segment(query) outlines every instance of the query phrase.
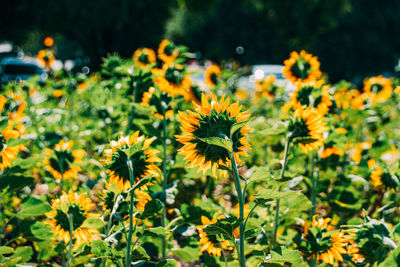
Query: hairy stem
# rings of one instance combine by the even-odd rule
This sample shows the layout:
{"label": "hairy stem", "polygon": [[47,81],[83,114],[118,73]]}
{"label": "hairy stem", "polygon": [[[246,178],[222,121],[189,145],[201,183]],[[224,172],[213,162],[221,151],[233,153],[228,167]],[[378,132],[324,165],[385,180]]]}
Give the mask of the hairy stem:
{"label": "hairy stem", "polygon": [[69,228],[69,236],[70,234],[69,246],[67,258],[67,267],[70,267],[71,259],[72,248],[73,238],[73,216],[72,214],[68,214]]}
{"label": "hairy stem", "polygon": [[[131,258],[131,245],[133,232],[133,216],[134,196],[134,190],[129,191],[130,196],[129,213],[129,231],[127,243],[126,260],[126,267],[128,267],[132,264],[130,264]],[[128,166],[130,179],[131,187],[134,185],[134,179],[133,168],[131,160],[128,160],[127,163]]]}

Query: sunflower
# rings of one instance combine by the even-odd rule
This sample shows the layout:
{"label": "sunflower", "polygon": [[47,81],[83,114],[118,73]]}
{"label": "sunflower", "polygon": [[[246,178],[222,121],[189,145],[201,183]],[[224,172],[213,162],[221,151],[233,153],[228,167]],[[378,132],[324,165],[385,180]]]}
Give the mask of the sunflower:
{"label": "sunflower", "polygon": [[255,88],[256,90],[255,95],[257,99],[263,96],[267,98],[274,98],[278,88],[274,83],[276,79],[276,76],[271,74],[264,78],[260,80],[256,81]]}
{"label": "sunflower", "polygon": [[348,254],[347,247],[349,240],[349,236],[345,235],[344,231],[335,231],[334,227],[330,225],[331,219],[329,218],[324,219],[322,218],[316,218],[319,216],[314,214],[312,222],[305,221],[303,225],[304,229],[304,233],[302,234],[300,246],[298,246],[301,252],[307,257],[315,257],[315,254],[317,254],[317,260],[322,261],[328,264],[334,265],[338,262],[343,261],[343,254]]}
{"label": "sunflower", "polygon": [[85,154],[85,151],[82,149],[72,150],[73,145],[73,141],[66,142],[62,139],[57,145],[56,143],[54,150],[50,149],[46,149],[47,153],[51,155],[47,157],[44,162],[46,165],[45,169],[52,174],[54,178],[61,180],[62,179],[70,179],[77,178],[78,173],[82,170],[78,165]]}
{"label": "sunflower", "polygon": [[293,117],[289,123],[288,130],[291,134],[291,139],[299,143],[299,145],[304,153],[311,151],[316,150],[324,144],[323,133],[329,129],[324,121],[324,116],[317,110],[313,108],[309,108],[305,109],[300,107],[294,111]]}
{"label": "sunflower", "polygon": [[43,42],[43,43],[46,47],[50,47],[54,45],[54,39],[50,36],[46,36]]}
{"label": "sunflower", "polygon": [[0,170],[4,170],[6,168],[11,167],[11,161],[16,158],[18,153],[19,153],[21,147],[20,145],[10,146],[6,142],[11,138],[15,139],[19,138],[20,134],[19,132],[9,127],[8,127],[2,131],[0,137],[0,153],[1,157],[0,162]]}
{"label": "sunflower", "polygon": [[61,197],[52,201],[52,210],[44,214],[50,219],[44,222],[44,223],[51,226],[53,229],[53,235],[60,241],[64,241],[67,245],[70,241],[70,233],[69,216],[72,215],[72,223],[73,229],[72,234],[74,242],[74,249],[76,249],[83,244],[95,239],[95,235],[99,234],[98,230],[86,227],[84,221],[89,218],[97,217],[97,215],[89,212],[95,205],[85,193],[78,195],[80,194],[75,193],[70,190],[68,194],[64,192],[62,193]]}
{"label": "sunflower", "polygon": [[292,82],[295,83],[299,81],[302,82],[309,82],[314,80],[318,80],[322,74],[320,70],[320,63],[318,60],[318,58],[310,54],[303,50],[299,53],[295,51],[291,52],[290,58],[284,61],[283,76]]}
{"label": "sunflower", "polygon": [[[154,87],[150,87],[148,91],[143,93],[143,95],[141,104],[145,106],[155,105],[157,112],[153,111],[150,112],[159,119],[162,120],[163,118],[162,112],[163,113],[162,109],[166,107],[167,109],[165,112],[165,117],[166,119],[170,118],[174,116],[174,111],[171,109],[172,107],[168,105],[163,105],[163,107],[161,107],[160,101],[156,101],[155,98],[157,97],[155,94],[156,91]],[[170,102],[171,98],[167,93],[161,92],[160,94],[160,98],[166,102]]]}
{"label": "sunflower", "polygon": [[[196,227],[199,233],[200,239],[198,243],[198,244],[202,245],[201,250],[201,252],[207,251],[209,255],[213,255],[216,256],[221,257],[222,251],[223,250],[230,250],[234,249],[229,246],[229,241],[227,240],[222,241],[218,241],[216,236],[208,236],[203,230],[205,226],[209,224],[215,223],[217,222],[217,214],[215,214],[212,220],[208,219],[207,217],[203,216],[201,218],[202,225]],[[218,219],[223,218],[221,215]]]}
{"label": "sunflower", "polygon": [[371,168],[375,169],[370,173],[371,184],[375,187],[379,187],[383,185],[384,185],[384,187],[388,189],[391,188],[397,188],[399,185],[399,181],[397,177],[386,171],[382,170],[382,168],[381,167],[376,165],[374,160],[374,164],[368,164],[370,168]]}
{"label": "sunflower", "polygon": [[[188,113],[179,112],[179,118],[182,125],[181,129],[183,133],[182,135],[176,135],[177,140],[184,145],[179,150],[179,154],[184,155],[187,163],[189,163],[188,167],[193,167],[197,166],[204,172],[211,168],[215,176],[218,165],[223,165],[227,167],[230,163],[230,154],[225,148],[204,142],[204,138],[221,137],[226,138],[230,137],[233,145],[233,151],[236,161],[241,164],[240,156],[248,156],[246,150],[250,149],[250,145],[246,142],[246,137],[251,129],[248,126],[248,122],[246,123],[250,116],[249,112],[239,112],[243,108],[239,104],[239,102],[229,105],[229,99],[226,99],[224,94],[219,103],[214,95],[210,104],[207,95],[203,94],[200,105],[194,103],[196,113],[190,110]],[[232,126],[238,123],[244,123],[244,125],[239,128],[230,134]]]}
{"label": "sunflower", "polygon": [[119,190],[127,191],[131,186],[129,172],[127,161],[130,160],[133,166],[133,174],[136,181],[147,176],[152,175],[159,178],[161,170],[154,163],[163,161],[156,155],[160,152],[155,149],[150,149],[149,147],[154,140],[153,138],[147,140],[144,135],[139,136],[139,130],[130,136],[122,136],[116,141],[111,141],[111,149],[106,149],[104,152],[106,156],[106,166],[107,172],[110,176],[109,184],[117,184],[118,191]]}
{"label": "sunflower", "polygon": [[154,78],[154,82],[157,86],[161,92],[165,92],[174,97],[178,95],[185,96],[187,91],[190,90],[192,82],[189,76],[185,74],[185,68],[181,65],[173,65],[169,66],[166,64],[164,64],[163,68],[157,72],[158,76]]}
{"label": "sunflower", "polygon": [[7,117],[8,117],[10,122],[15,123],[19,123],[24,116],[24,110],[26,109],[27,105],[27,104],[23,95],[15,93],[12,89],[6,91],[5,96],[1,95],[0,98],[0,112],[2,116]]}
{"label": "sunflower", "polygon": [[138,66],[145,67],[156,62],[156,55],[154,51],[154,50],[147,48],[140,48],[135,51],[133,55],[133,59],[135,60],[135,66]]}
{"label": "sunflower", "polygon": [[205,84],[212,87],[217,85],[218,84],[218,80],[221,75],[221,69],[216,65],[210,65],[212,66],[208,67],[205,73]]}
{"label": "sunflower", "polygon": [[333,147],[325,147],[321,154],[321,159],[324,159],[330,157],[331,155],[335,155],[342,156],[344,155],[344,150],[339,148]]}
{"label": "sunflower", "polygon": [[170,41],[166,39],[164,39],[160,44],[158,50],[158,55],[161,60],[168,65],[173,63],[178,56],[179,55],[179,51],[176,48],[173,42]]}
{"label": "sunflower", "polygon": [[386,101],[387,99],[391,97],[393,89],[392,82],[389,78],[385,78],[381,75],[373,77],[367,78],[364,81],[364,92],[369,95],[372,101],[372,103],[378,103]]}
{"label": "sunflower", "polygon": [[43,49],[39,51],[36,57],[36,58],[39,62],[40,63],[45,67],[50,68],[55,60],[55,56],[54,56],[52,51],[47,49]]}
{"label": "sunflower", "polygon": [[282,109],[284,110],[288,110],[292,108],[296,109],[300,106],[306,106],[306,107],[310,106],[317,109],[319,113],[323,114],[323,115],[327,114],[332,103],[329,92],[329,85],[324,85],[324,81],[320,80],[318,81],[312,81],[305,83],[298,83],[294,92],[290,94],[291,101],[285,104]]}

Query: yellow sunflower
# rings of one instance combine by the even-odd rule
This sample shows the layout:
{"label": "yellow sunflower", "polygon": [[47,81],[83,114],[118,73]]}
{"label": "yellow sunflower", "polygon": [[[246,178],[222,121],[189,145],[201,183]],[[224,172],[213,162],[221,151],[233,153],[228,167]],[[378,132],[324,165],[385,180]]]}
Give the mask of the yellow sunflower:
{"label": "yellow sunflower", "polygon": [[19,123],[24,116],[25,116],[24,112],[25,108],[26,110],[27,104],[23,95],[16,93],[12,90],[11,89],[6,91],[5,96],[1,95],[0,98],[0,112],[2,116],[7,117],[8,115],[9,121],[10,122],[15,123]]}
{"label": "yellow sunflower", "polygon": [[[311,151],[316,150],[324,144],[323,133],[329,129],[324,121],[324,115],[317,110],[313,108],[305,108],[300,107],[296,109],[290,122],[288,129],[291,134],[291,138],[296,140],[304,153]],[[304,141],[301,140],[304,139]]]}
{"label": "yellow sunflower", "polygon": [[116,141],[111,141],[111,149],[107,149],[104,151],[106,158],[106,166],[107,172],[110,176],[109,184],[117,184],[118,191],[119,190],[127,191],[131,186],[129,172],[127,161],[132,160],[134,178],[136,181],[147,176],[152,175],[156,177],[160,177],[160,170],[154,163],[163,161],[156,155],[160,152],[158,150],[149,148],[154,139],[146,139],[144,135],[139,136],[139,130],[130,136],[122,136]]}
{"label": "yellow sunflower", "polygon": [[290,54],[290,58],[284,61],[283,76],[292,82],[295,83],[299,81],[302,82],[309,82],[314,80],[318,80],[322,74],[320,70],[320,63],[317,57],[310,54],[303,50],[299,53],[294,51]]}
{"label": "yellow sunflower", "polygon": [[50,149],[46,149],[47,153],[51,156],[46,157],[44,162],[46,166],[45,165],[45,169],[52,174],[54,178],[61,180],[62,179],[72,179],[77,178],[78,172],[82,171],[78,165],[81,161],[85,154],[85,151],[82,149],[72,150],[73,145],[73,141],[66,142],[62,139],[57,145],[56,143],[54,150]]}
{"label": "yellow sunflower", "polygon": [[160,44],[158,50],[158,55],[160,59],[164,62],[169,65],[173,63],[178,56],[179,55],[179,51],[176,48],[174,44],[170,41],[166,39],[164,39]]}
{"label": "yellow sunflower", "polygon": [[372,171],[370,176],[371,180],[371,184],[375,187],[378,187],[382,185],[383,184],[381,178],[383,174],[383,173],[382,169],[378,166],[375,166],[375,170]]}
{"label": "yellow sunflower", "polygon": [[[207,251],[209,255],[213,255],[216,256],[221,257],[222,252],[223,248],[225,250],[233,250],[233,248],[229,246],[229,241],[227,240],[221,241],[223,242],[218,241],[216,236],[207,236],[207,235],[203,230],[204,227],[209,224],[216,223],[217,221],[217,214],[215,214],[212,220],[208,219],[207,217],[203,216],[201,218],[202,225],[196,227],[199,233],[200,239],[198,243],[198,244],[202,245],[201,250],[201,252]],[[224,217],[223,216],[219,216],[218,220],[219,219]]]}
{"label": "yellow sunflower", "polygon": [[364,92],[370,96],[372,100],[372,103],[378,103],[383,102],[390,98],[392,94],[393,88],[391,79],[385,78],[381,75],[373,77],[367,78],[364,81]]}
{"label": "yellow sunflower", "polygon": [[313,81],[301,83],[297,83],[296,88],[294,92],[290,94],[291,101],[285,104],[282,108],[283,110],[296,109],[300,106],[306,106],[306,107],[310,106],[317,109],[319,113],[324,115],[328,113],[329,108],[332,104],[331,98],[329,92],[329,86],[324,84],[324,81],[320,80],[318,81]]}
{"label": "yellow sunflower", "polygon": [[218,80],[221,75],[221,69],[216,65],[210,65],[212,66],[208,67],[205,73],[205,84],[212,87],[217,85],[218,84]]}
{"label": "yellow sunflower", "polygon": [[185,74],[185,68],[181,65],[173,65],[169,66],[166,64],[164,64],[163,68],[157,72],[158,76],[154,78],[154,82],[157,86],[161,92],[167,92],[170,96],[174,97],[178,95],[185,96],[188,90],[190,90],[192,84],[191,80],[189,76]]}
{"label": "yellow sunflower", "polygon": [[276,79],[276,76],[272,74],[260,80],[256,81],[255,87],[256,91],[255,93],[256,99],[258,99],[262,96],[266,97],[267,98],[274,98],[277,90],[278,88],[274,83]]}
{"label": "yellow sunflower", "polygon": [[133,59],[135,60],[135,66],[138,66],[145,67],[156,62],[156,55],[154,51],[154,50],[147,48],[140,48],[135,51],[133,55]]}
{"label": "yellow sunflower", "polygon": [[[231,140],[233,144],[233,151],[236,161],[241,164],[240,156],[248,156],[246,150],[250,149],[250,145],[246,142],[246,137],[251,130],[245,122],[249,119],[250,115],[247,111],[241,113],[242,106],[237,102],[233,104],[229,105],[229,99],[225,99],[225,95],[222,96],[220,103],[214,95],[210,104],[209,99],[204,93],[201,100],[201,105],[194,104],[196,112],[188,111],[187,113],[179,112],[179,118],[182,125],[182,135],[176,135],[177,140],[184,145],[179,150],[179,154],[184,155],[189,167],[197,167],[204,172],[211,168],[215,176],[219,165],[223,165],[227,167],[230,165],[230,155],[227,150],[219,146],[209,144],[203,139],[215,137],[229,138],[231,136]],[[232,135],[230,133],[232,126],[238,123],[244,123],[244,125],[235,130]]]}
{"label": "yellow sunflower", "polygon": [[321,159],[324,159],[330,157],[331,155],[335,155],[342,156],[344,155],[344,150],[339,148],[333,147],[327,147],[326,149],[325,147],[321,154]]}
{"label": "yellow sunflower", "polygon": [[39,51],[36,57],[36,58],[39,62],[41,64],[45,67],[50,68],[55,60],[55,57],[52,51],[47,49],[43,49]]}
{"label": "yellow sunflower", "polygon": [[[349,254],[346,248],[349,242],[349,237],[345,235],[344,231],[334,231],[334,227],[330,225],[331,219],[329,218],[324,219],[320,217],[317,219],[318,215],[314,215],[312,222],[306,222],[303,224],[304,228],[304,232],[302,235],[306,242],[317,242],[317,251],[313,251],[317,253],[317,260],[329,264],[334,265],[338,262],[343,262],[343,254]],[[311,232],[310,228],[315,228]],[[314,236],[316,232],[318,236]]]}
{"label": "yellow sunflower", "polygon": [[19,138],[20,134],[19,132],[9,127],[8,127],[2,131],[0,137],[0,153],[1,157],[0,166],[0,170],[4,170],[6,168],[11,167],[11,161],[16,158],[18,153],[19,153],[21,146],[19,145],[11,146],[7,145],[7,142],[10,138],[17,139]]}
{"label": "yellow sunflower", "polygon": [[74,249],[76,249],[83,244],[87,243],[95,239],[97,234],[99,234],[98,230],[86,227],[84,223],[86,219],[99,216],[89,212],[95,205],[85,193],[78,195],[80,194],[74,193],[71,189],[67,195],[64,191],[61,197],[52,201],[52,210],[45,215],[50,219],[44,222],[44,223],[51,226],[53,229],[53,235],[60,241],[64,241],[67,245],[70,241],[70,233],[69,216],[72,215],[72,223],[73,229],[72,233],[74,244]]}

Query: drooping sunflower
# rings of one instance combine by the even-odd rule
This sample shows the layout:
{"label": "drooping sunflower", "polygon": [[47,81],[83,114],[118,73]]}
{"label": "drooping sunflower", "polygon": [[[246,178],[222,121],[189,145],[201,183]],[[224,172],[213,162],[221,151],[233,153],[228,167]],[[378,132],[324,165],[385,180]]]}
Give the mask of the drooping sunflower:
{"label": "drooping sunflower", "polygon": [[165,63],[169,65],[173,63],[178,56],[179,55],[179,51],[176,48],[173,42],[170,41],[166,39],[164,39],[160,44],[158,50],[158,55],[161,60]]}
{"label": "drooping sunflower", "polygon": [[45,67],[50,68],[55,60],[55,57],[52,51],[48,49],[43,49],[39,51],[36,57],[36,58],[39,62],[41,64]]}
{"label": "drooping sunflower", "polygon": [[219,78],[221,75],[221,70],[219,66],[215,65],[212,65],[208,67],[205,73],[205,84],[212,87],[217,85],[218,83]]}
{"label": "drooping sunflower", "polygon": [[145,67],[156,62],[156,56],[155,51],[149,48],[140,48],[135,51],[133,55],[133,59],[135,60],[135,66],[138,66]]}
{"label": "drooping sunflower", "polygon": [[291,101],[285,104],[282,108],[284,110],[288,110],[292,108],[295,109],[299,108],[299,106],[303,106],[315,108],[323,115],[328,114],[329,108],[332,104],[331,98],[329,92],[329,86],[325,84],[323,80],[313,81],[305,83],[297,83],[296,88],[294,92],[290,94]]}
{"label": "drooping sunflower", "polygon": [[131,186],[129,172],[127,161],[130,160],[133,166],[133,170],[134,180],[137,181],[147,176],[152,175],[156,177],[160,177],[160,169],[154,164],[163,161],[156,155],[160,152],[158,150],[149,148],[154,139],[152,138],[146,139],[144,135],[139,136],[139,130],[130,136],[122,136],[116,141],[111,141],[111,149],[107,149],[104,151],[106,158],[106,166],[107,172],[110,176],[109,184],[117,184],[118,191],[119,190],[127,191]]}
{"label": "drooping sunflower", "polygon": [[[162,120],[163,118],[163,109],[167,109],[165,112],[165,117],[166,119],[170,118],[174,116],[174,112],[171,105],[166,104],[169,103],[172,98],[167,93],[163,92],[160,93],[158,97],[156,94],[156,90],[154,87],[150,87],[148,91],[143,94],[143,96],[141,104],[145,106],[155,105],[157,111],[151,111],[151,113],[159,119]],[[162,101],[165,104],[161,104]]]}
{"label": "drooping sunflower", "polygon": [[[222,241],[218,241],[216,236],[208,236],[203,230],[205,226],[209,224],[216,223],[217,221],[217,214],[215,214],[212,220],[208,219],[207,217],[203,216],[201,218],[202,225],[196,227],[199,233],[200,240],[199,240],[198,244],[202,245],[201,250],[201,252],[207,251],[209,255],[213,255],[216,256],[221,257],[222,251],[223,250],[233,250],[233,248],[229,246],[229,241],[227,240]],[[218,217],[223,219],[223,216]]]}
{"label": "drooping sunflower", "polygon": [[13,146],[7,145],[7,142],[10,138],[17,139],[20,137],[20,133],[17,131],[9,127],[8,127],[2,131],[0,137],[0,156],[1,154],[0,163],[0,170],[4,170],[6,168],[11,167],[11,164],[12,160],[16,158],[18,153],[19,153],[21,147],[22,146],[18,145]]}
{"label": "drooping sunflower", "polygon": [[378,103],[383,102],[390,98],[392,94],[393,88],[392,82],[389,78],[385,78],[381,75],[373,77],[367,78],[364,81],[364,92],[370,96],[372,100],[372,103]]}
{"label": "drooping sunflower", "polygon": [[62,140],[57,144],[55,145],[54,150],[50,149],[46,149],[49,156],[45,158],[45,169],[53,175],[57,179],[72,179],[77,178],[78,172],[82,171],[81,170],[81,166],[76,165],[80,163],[86,152],[82,149],[72,150],[73,144],[74,144],[72,140],[66,142]]}
{"label": "drooping sunflower", "polygon": [[333,97],[338,108],[344,109],[353,108],[351,109],[361,110],[367,103],[367,101],[369,97],[366,93],[361,94],[360,90],[354,89],[348,90],[344,88],[336,91],[335,92]]}
{"label": "drooping sunflower", "polygon": [[[288,130],[291,134],[291,138],[296,140],[304,153],[308,153],[310,151],[316,150],[324,144],[324,140],[323,133],[329,129],[324,121],[324,115],[317,110],[313,108],[305,108],[299,107],[294,113],[292,118],[289,123]],[[304,139],[304,141],[301,140]]]}
{"label": "drooping sunflower", "polygon": [[333,265],[344,260],[342,255],[348,254],[347,247],[349,243],[349,236],[346,235],[344,231],[335,231],[334,227],[330,225],[331,219],[329,218],[324,219],[320,217],[318,219],[318,215],[314,215],[312,222],[305,221],[303,225],[304,229],[304,233],[302,233],[297,245],[298,249],[308,258],[313,258],[317,253],[317,260]]}
{"label": "drooping sunflower", "polygon": [[[219,165],[223,165],[227,167],[230,165],[230,154],[225,148],[204,142],[204,138],[218,137],[223,138],[229,138],[231,129],[234,124],[245,122],[250,116],[249,111],[241,112],[242,106],[237,102],[233,104],[229,105],[229,99],[225,99],[225,94],[218,103],[217,97],[213,96],[211,103],[209,103],[209,98],[203,93],[200,105],[194,103],[195,111],[188,111],[188,113],[179,112],[179,118],[182,125],[182,135],[176,135],[177,140],[184,145],[179,150],[179,154],[184,155],[189,167],[197,167],[204,172],[211,168],[215,176]],[[246,142],[246,137],[251,130],[248,126],[248,122],[233,132],[231,139],[233,146],[233,152],[236,160],[239,164],[243,163],[239,156],[248,156],[246,150],[250,149],[250,145]]]}
{"label": "drooping sunflower", "polygon": [[86,227],[84,223],[86,219],[99,216],[89,211],[95,206],[95,205],[85,193],[79,195],[70,190],[68,194],[64,192],[63,193],[60,198],[52,200],[52,210],[45,215],[50,219],[44,222],[44,223],[51,226],[53,229],[53,235],[60,241],[64,241],[67,245],[70,241],[70,233],[69,216],[72,216],[72,223],[73,229],[72,234],[74,242],[74,249],[76,249],[83,244],[87,243],[95,239],[99,231],[96,229]]}
{"label": "drooping sunflower", "polygon": [[284,61],[283,76],[289,80],[294,83],[299,82],[309,82],[314,80],[318,80],[322,74],[320,70],[320,63],[317,57],[310,54],[303,50],[299,53],[295,51],[290,53],[290,58]]}
{"label": "drooping sunflower", "polygon": [[376,165],[374,160],[374,164],[369,164],[369,167],[374,169],[371,172],[370,177],[371,181],[370,179],[371,184],[375,187],[378,187],[383,186],[388,189],[391,188],[397,188],[399,185],[399,180],[397,176],[393,175],[387,171],[383,170],[381,167]]}

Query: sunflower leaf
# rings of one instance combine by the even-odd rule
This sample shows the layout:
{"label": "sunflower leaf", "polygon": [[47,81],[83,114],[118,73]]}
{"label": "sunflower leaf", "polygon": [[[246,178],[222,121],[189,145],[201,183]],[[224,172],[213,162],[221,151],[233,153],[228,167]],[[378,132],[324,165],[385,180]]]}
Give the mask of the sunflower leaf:
{"label": "sunflower leaf", "polygon": [[291,250],[285,247],[281,246],[282,247],[277,247],[272,250],[268,258],[271,258],[266,262],[261,265],[262,266],[286,266],[289,264],[292,266],[307,267],[305,266],[309,266],[303,261],[299,251],[295,250]]}
{"label": "sunflower leaf", "polygon": [[162,202],[158,199],[154,198],[145,205],[145,208],[143,212],[140,216],[141,219],[149,218],[155,216],[163,207],[164,206]]}
{"label": "sunflower leaf", "polygon": [[212,137],[208,138],[198,138],[199,140],[208,144],[218,146],[224,148],[230,152],[230,153],[232,152],[233,142],[229,139],[228,138],[224,139],[219,137]]}
{"label": "sunflower leaf", "polygon": [[292,196],[296,195],[298,193],[295,191],[279,191],[271,189],[261,189],[255,196],[258,202],[259,201],[266,201],[275,200]]}
{"label": "sunflower leaf", "polygon": [[217,235],[221,234],[223,235],[225,239],[233,241],[235,240],[233,233],[236,228],[240,225],[240,221],[238,218],[234,217],[225,217],[227,218],[218,219],[216,223],[209,224],[205,226],[203,230],[205,231],[207,235]]}
{"label": "sunflower leaf", "polygon": [[251,120],[247,120],[245,121],[233,124],[231,127],[230,132],[230,136],[232,139],[233,134],[238,130],[242,128],[245,124],[249,122]]}
{"label": "sunflower leaf", "polygon": [[147,184],[147,183],[151,181],[152,177],[150,176],[148,176],[143,178],[135,184],[134,185],[134,186],[127,190],[125,193],[129,193],[130,191],[138,189],[143,186]]}
{"label": "sunflower leaf", "polygon": [[296,137],[291,141],[295,144],[308,144],[313,143],[319,140],[314,138],[308,137]]}
{"label": "sunflower leaf", "polygon": [[32,197],[29,198],[29,199],[21,204],[21,210],[17,215],[18,217],[22,219],[32,217],[40,216],[45,214],[45,213],[50,211],[51,209],[50,205],[40,199]]}

